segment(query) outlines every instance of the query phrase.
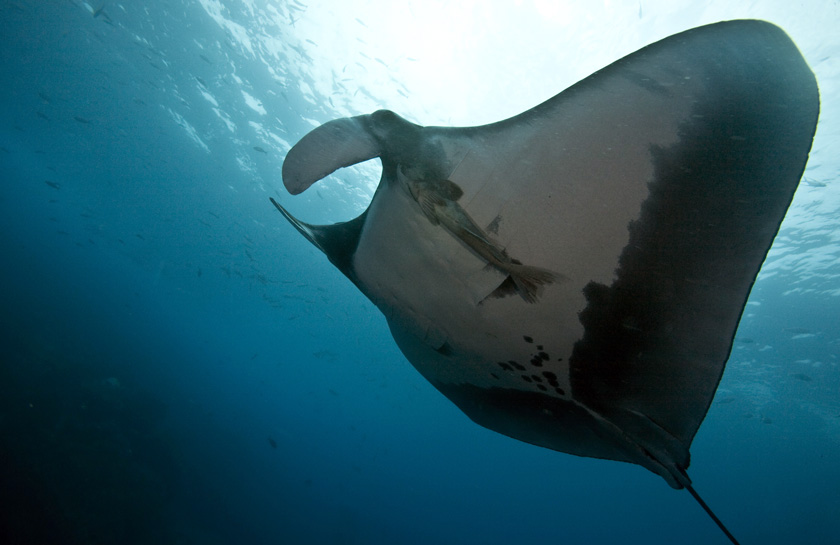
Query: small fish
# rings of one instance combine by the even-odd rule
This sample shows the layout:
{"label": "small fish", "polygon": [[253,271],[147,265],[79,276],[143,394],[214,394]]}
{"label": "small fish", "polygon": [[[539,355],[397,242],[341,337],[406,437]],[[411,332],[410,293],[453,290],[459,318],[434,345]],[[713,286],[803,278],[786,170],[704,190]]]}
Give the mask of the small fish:
{"label": "small fish", "polygon": [[267,154],[267,151],[261,147],[259,146],[254,146],[253,149],[258,152],[265,154]]}
{"label": "small fish", "polygon": [[269,443],[272,448],[275,449],[277,448],[277,444],[275,440],[273,438],[269,437],[268,440]]}
{"label": "small fish", "polygon": [[51,187],[52,188],[57,189],[57,190],[61,188],[60,184],[49,180],[45,180],[45,184]]}
{"label": "small fish", "polygon": [[526,302],[533,303],[537,301],[541,286],[566,278],[542,268],[524,265],[510,257],[500,245],[490,240],[489,236],[467,213],[456,201],[464,194],[461,188],[456,184],[448,180],[412,180],[407,178],[401,168],[397,168],[398,180],[406,186],[428,220],[434,225],[439,225],[464,244],[485,261],[510,277],[516,287],[516,291]]}
{"label": "small fish", "polygon": [[74,116],[74,120],[80,123],[85,124],[89,124],[92,122],[91,121],[85,118],[78,116]]}

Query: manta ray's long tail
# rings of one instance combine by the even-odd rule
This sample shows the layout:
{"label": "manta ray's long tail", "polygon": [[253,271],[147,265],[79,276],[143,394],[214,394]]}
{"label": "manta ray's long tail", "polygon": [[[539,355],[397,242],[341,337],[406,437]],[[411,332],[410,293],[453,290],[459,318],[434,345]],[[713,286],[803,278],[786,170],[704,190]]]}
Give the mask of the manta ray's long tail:
{"label": "manta ray's long tail", "polygon": [[685,487],[700,505],[718,526],[730,540],[735,545],[740,545],[739,543],[733,535],[694,489],[690,484],[683,483]]}
{"label": "manta ray's long tail", "polygon": [[734,545],[740,545],[734,536],[695,490],[693,487],[685,469],[676,465],[672,474],[680,485],[686,489],[703,509]]}

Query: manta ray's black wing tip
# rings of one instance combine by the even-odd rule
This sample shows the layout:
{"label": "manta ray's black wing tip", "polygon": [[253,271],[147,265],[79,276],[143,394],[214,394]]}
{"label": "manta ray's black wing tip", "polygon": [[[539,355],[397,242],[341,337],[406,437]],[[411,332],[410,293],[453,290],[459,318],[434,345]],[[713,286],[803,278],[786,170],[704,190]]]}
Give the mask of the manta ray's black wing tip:
{"label": "manta ray's black wing tip", "polygon": [[320,247],[314,236],[313,226],[299,220],[290,213],[272,197],[269,197],[270,201],[283,216],[288,220],[290,224],[308,240],[316,246]]}
{"label": "manta ray's black wing tip", "polygon": [[366,211],[356,218],[349,221],[328,225],[315,225],[304,222],[295,217],[271,196],[270,201],[289,223],[311,243],[325,254],[334,265],[352,281],[358,285],[353,268],[353,259],[367,212]]}

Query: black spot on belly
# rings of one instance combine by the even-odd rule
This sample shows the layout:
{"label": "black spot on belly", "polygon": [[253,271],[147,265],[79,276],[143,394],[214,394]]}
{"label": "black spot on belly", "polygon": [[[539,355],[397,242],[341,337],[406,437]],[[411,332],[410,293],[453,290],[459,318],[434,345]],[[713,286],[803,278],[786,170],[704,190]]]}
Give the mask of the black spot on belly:
{"label": "black spot on belly", "polygon": [[499,376],[498,376],[494,373],[490,373],[493,378],[497,380],[500,380]]}
{"label": "black spot on belly", "polygon": [[542,378],[537,375],[531,375],[531,378],[536,382],[542,382]]}
{"label": "black spot on belly", "polygon": [[555,391],[560,395],[565,395],[565,393],[563,389],[558,387],[555,387]]}
{"label": "black spot on belly", "polygon": [[537,345],[536,349],[542,351],[544,349],[543,345]]}
{"label": "black spot on belly", "polygon": [[537,384],[537,387],[542,391],[547,391],[547,388],[542,384]]}
{"label": "black spot on belly", "polygon": [[534,341],[532,337],[526,335],[522,338],[528,343],[533,343]]}
{"label": "black spot on belly", "polygon": [[544,371],[543,375],[547,380],[551,386],[555,388],[559,386],[559,381],[558,383],[557,376],[553,373],[548,371]]}
{"label": "black spot on belly", "polygon": [[503,370],[507,371],[511,371],[513,370],[511,366],[504,362],[497,362],[497,363]]}
{"label": "black spot on belly", "polygon": [[525,371],[526,369],[525,367],[518,363],[512,360],[511,359],[508,363],[513,367],[518,370],[521,371]]}
{"label": "black spot on belly", "polygon": [[536,367],[542,367],[542,360],[539,358],[535,356],[530,361],[531,364]]}
{"label": "black spot on belly", "polygon": [[549,360],[549,356],[546,352],[542,351],[541,351],[536,355],[543,360],[547,361]]}
{"label": "black spot on belly", "polygon": [[533,382],[532,381],[531,377],[530,377],[526,375],[521,375],[521,378],[525,381],[529,383]]}

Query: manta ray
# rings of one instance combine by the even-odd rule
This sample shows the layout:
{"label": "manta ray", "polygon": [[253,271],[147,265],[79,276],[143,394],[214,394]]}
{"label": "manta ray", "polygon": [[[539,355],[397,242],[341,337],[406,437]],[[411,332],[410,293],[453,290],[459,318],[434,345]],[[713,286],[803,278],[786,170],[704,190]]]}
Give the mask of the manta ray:
{"label": "manta ray", "polygon": [[662,477],[674,489],[687,489],[734,543],[738,542],[695,492],[687,473],[690,445],[713,400],[749,293],[804,171],[820,111],[816,79],[792,40],[779,28],[764,21],[738,20],[698,27],[661,40],[615,62],[522,114],[481,127],[421,127],[387,110],[331,121],[307,133],[287,154],[282,169],[283,184],[291,194],[298,194],[337,169],[379,157],[382,175],[368,209],[352,221],[314,226],[297,219],[272,198],[277,209],[381,310],[402,353],[422,375],[476,423],[516,439],[561,452],[637,464]]}

